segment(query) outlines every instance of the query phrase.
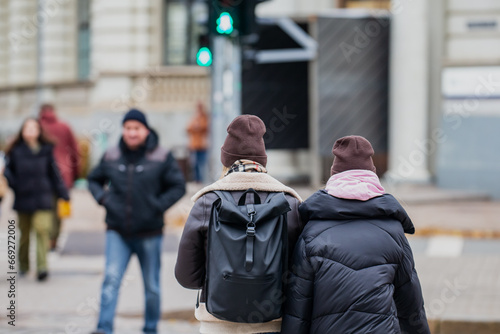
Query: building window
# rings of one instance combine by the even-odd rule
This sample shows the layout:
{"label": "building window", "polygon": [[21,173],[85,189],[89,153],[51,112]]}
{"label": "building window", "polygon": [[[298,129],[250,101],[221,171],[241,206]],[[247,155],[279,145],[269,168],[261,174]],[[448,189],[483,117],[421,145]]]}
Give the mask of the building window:
{"label": "building window", "polygon": [[77,46],[78,50],[77,59],[78,75],[78,79],[83,80],[89,79],[90,71],[90,0],[78,0],[77,15],[78,20],[77,23],[77,33],[78,39]]}
{"label": "building window", "polygon": [[163,11],[163,65],[191,65],[196,63],[196,56],[199,46],[199,37],[202,30],[202,22],[207,20],[208,15],[207,4],[201,1],[191,0],[164,0]]}

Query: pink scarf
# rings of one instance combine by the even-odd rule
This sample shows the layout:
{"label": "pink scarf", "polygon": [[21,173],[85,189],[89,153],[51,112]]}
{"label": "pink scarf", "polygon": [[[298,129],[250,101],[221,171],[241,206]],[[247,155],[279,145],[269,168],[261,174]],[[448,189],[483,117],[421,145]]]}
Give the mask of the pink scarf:
{"label": "pink scarf", "polygon": [[358,170],[350,170],[340,173],[332,175],[328,181],[325,188],[329,194],[335,197],[345,199],[352,199],[365,201],[375,197],[383,195],[385,191],[381,184],[377,175],[373,171],[357,169]]}

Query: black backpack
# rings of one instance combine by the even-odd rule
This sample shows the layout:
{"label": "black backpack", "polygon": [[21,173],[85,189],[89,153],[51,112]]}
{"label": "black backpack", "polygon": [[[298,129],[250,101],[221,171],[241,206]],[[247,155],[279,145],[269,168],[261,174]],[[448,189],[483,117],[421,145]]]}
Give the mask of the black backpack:
{"label": "black backpack", "polygon": [[[260,323],[270,321],[281,317],[281,307],[283,300],[283,280],[287,270],[287,214],[291,209],[283,193],[270,193],[263,204],[257,192],[253,189],[249,189],[241,197],[237,204],[229,191],[214,191],[220,197],[213,205],[209,224],[206,285],[206,306],[209,313],[222,320],[243,323]],[[248,193],[254,193],[254,204],[244,204]]]}

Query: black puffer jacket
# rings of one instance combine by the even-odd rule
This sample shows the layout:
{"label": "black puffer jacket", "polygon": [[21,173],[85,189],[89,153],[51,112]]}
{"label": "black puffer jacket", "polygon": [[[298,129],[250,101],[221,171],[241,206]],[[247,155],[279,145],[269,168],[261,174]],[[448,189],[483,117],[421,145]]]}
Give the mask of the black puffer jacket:
{"label": "black puffer jacket", "polygon": [[158,146],[158,137],[152,129],[144,145],[141,149],[134,151],[128,150],[122,139],[119,146],[109,149],[104,155],[100,163],[88,176],[89,188],[97,202],[106,208],[106,222],[109,229],[115,230],[125,236],[131,236],[161,234],[164,223],[163,214],[169,208],[185,194],[185,183],[183,175],[171,152]]}
{"label": "black puffer jacket", "polygon": [[420,284],[415,270],[412,252],[404,233],[414,233],[414,227],[409,217],[394,197],[388,194],[363,201],[339,199],[330,195],[324,190],[319,190],[301,205],[299,210],[303,220],[308,222],[299,240],[294,253],[292,275],[288,290],[282,330],[283,334],[372,333],[382,334],[405,333],[429,334]]}
{"label": "black puffer jacket", "polygon": [[22,141],[10,151],[7,157],[7,162],[4,173],[9,185],[13,190],[15,194],[14,210],[21,212],[33,212],[37,210],[43,210],[52,209],[54,204],[53,195],[69,200],[68,190],[64,184],[53,156],[53,146],[48,144],[41,145],[40,149],[36,154]]}

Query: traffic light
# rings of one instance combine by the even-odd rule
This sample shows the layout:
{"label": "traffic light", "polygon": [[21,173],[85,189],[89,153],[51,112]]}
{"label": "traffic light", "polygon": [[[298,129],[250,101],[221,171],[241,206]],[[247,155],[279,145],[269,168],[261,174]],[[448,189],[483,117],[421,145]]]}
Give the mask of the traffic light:
{"label": "traffic light", "polygon": [[209,0],[209,32],[216,35],[235,36],[245,36],[254,33],[256,22],[255,9],[258,4],[266,0]]}
{"label": "traffic light", "polygon": [[198,19],[196,29],[198,51],[196,52],[195,57],[196,64],[200,66],[207,67],[211,65],[213,61],[213,57],[211,49],[210,34],[208,24],[208,6],[204,17],[203,16]]}
{"label": "traffic light", "polygon": [[[268,0],[206,0],[208,12],[208,19],[199,20],[198,25],[198,42],[199,48],[196,54],[196,63],[200,66],[209,66],[213,63],[212,45],[211,41],[213,36],[241,37],[250,35],[255,32],[256,22],[255,9],[258,4]],[[239,40],[241,44],[244,44],[243,40]]]}
{"label": "traffic light", "polygon": [[216,31],[221,34],[226,34],[230,35],[233,32],[234,28],[234,21],[230,13],[226,12],[222,12],[219,16],[216,21]]}
{"label": "traffic light", "polygon": [[212,54],[209,48],[207,47],[201,47],[198,52],[196,56],[196,60],[198,65],[201,66],[205,66],[203,67],[210,66],[212,63]]}

